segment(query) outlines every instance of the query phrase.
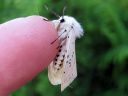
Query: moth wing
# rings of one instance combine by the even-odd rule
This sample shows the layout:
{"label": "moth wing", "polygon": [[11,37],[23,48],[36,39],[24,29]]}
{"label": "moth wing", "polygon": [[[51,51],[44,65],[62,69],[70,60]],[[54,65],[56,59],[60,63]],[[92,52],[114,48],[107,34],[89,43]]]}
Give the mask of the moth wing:
{"label": "moth wing", "polygon": [[59,49],[59,53],[58,51],[56,58],[55,56],[55,61],[54,59],[48,67],[48,77],[51,83],[51,84],[56,85],[61,84],[62,80],[63,68],[65,53],[65,45],[66,43],[65,42],[61,42],[61,44],[59,45],[63,46]]}
{"label": "moth wing", "polygon": [[62,78],[61,87],[61,91],[63,91],[66,87],[70,85],[70,84],[77,76],[76,60],[75,51],[75,34],[73,32],[69,32],[67,39],[66,46],[67,53],[65,55],[64,65],[63,70]]}

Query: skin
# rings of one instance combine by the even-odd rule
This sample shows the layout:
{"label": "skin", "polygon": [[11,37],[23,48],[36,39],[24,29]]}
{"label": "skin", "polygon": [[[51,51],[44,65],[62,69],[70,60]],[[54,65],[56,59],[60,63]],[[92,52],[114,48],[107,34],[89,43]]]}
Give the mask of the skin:
{"label": "skin", "polygon": [[54,44],[49,44],[57,38],[57,33],[55,29],[53,24],[49,21],[47,21],[43,20],[43,17],[39,16],[30,16],[28,17],[22,18],[18,18],[4,23],[0,25],[0,96],[7,96],[11,93],[18,89],[30,81],[37,75],[47,67],[54,58],[57,52],[57,47],[59,43],[57,40]]}

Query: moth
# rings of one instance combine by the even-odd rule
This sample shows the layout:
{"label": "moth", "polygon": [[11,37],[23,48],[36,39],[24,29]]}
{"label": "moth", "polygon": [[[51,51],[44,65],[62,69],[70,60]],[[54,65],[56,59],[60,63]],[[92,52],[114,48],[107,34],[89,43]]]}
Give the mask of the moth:
{"label": "moth", "polygon": [[73,17],[69,16],[61,16],[58,20],[54,20],[52,21],[55,26],[56,31],[57,29],[58,34],[58,38],[60,41],[60,45],[59,43],[58,50],[59,50],[58,53],[57,53],[55,58],[48,67],[48,77],[51,83],[51,84],[56,85],[62,84],[61,85],[61,91],[62,91],[71,84],[71,83],[77,76],[77,68],[76,63],[75,46],[75,42],[76,38],[80,38],[83,34],[83,30],[81,26]]}

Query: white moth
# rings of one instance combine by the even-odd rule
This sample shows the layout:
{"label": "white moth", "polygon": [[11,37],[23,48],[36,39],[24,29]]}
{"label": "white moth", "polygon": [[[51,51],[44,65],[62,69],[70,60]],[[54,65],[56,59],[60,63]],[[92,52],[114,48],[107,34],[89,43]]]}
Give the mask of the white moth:
{"label": "white moth", "polygon": [[61,84],[61,91],[63,91],[66,87],[70,85],[70,84],[77,76],[76,60],[75,51],[75,40],[76,38],[80,38],[83,34],[83,30],[81,26],[73,17],[67,16],[63,16],[58,19],[59,20],[54,20],[52,21],[55,26],[56,30],[57,30],[60,42],[60,44],[58,48],[59,50],[55,58],[52,62],[48,67],[48,77],[51,83],[51,84],[56,85]]}

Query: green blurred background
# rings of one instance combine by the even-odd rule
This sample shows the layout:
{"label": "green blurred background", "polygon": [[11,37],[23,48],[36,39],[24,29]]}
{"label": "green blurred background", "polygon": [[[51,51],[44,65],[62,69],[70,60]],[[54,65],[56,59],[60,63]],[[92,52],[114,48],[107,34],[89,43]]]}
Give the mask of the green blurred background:
{"label": "green blurred background", "polygon": [[12,94],[12,96],[128,96],[128,0],[0,0],[0,24],[8,20],[20,17],[32,15],[41,15],[51,20],[56,19],[56,17],[45,9],[44,6],[46,4],[57,13],[61,15],[62,14],[62,10],[65,5],[67,6],[66,14],[74,17],[80,22],[83,27],[85,31],[84,37],[76,41],[76,51],[78,71],[78,77],[73,82],[70,87],[67,88],[64,92],[60,93],[60,86],[52,86],[48,80],[47,71],[39,74],[38,76],[25,86],[20,89]]}

